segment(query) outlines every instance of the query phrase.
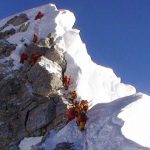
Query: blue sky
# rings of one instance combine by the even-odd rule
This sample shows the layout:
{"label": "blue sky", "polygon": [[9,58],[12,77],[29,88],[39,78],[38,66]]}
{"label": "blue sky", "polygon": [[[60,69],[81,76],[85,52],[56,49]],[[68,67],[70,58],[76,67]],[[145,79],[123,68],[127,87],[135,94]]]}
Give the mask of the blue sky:
{"label": "blue sky", "polygon": [[135,86],[138,91],[144,92],[150,95],[150,31],[150,0],[5,0],[1,2],[0,9],[0,19],[24,10],[44,4],[50,2],[56,4],[58,8],[62,8],[72,10],[75,14],[77,19],[75,27],[81,30],[81,34],[82,40],[86,43],[88,51],[95,62],[102,65],[112,68],[117,75],[121,77],[123,82],[131,84]]}

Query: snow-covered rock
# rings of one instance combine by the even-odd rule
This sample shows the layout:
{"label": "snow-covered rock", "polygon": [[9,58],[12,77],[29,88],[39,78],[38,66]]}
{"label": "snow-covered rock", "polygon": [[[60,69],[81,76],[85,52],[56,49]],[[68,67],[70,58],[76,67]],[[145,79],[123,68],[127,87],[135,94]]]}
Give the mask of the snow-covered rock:
{"label": "snow-covered rock", "polygon": [[31,82],[33,90],[33,94],[34,93],[44,96],[47,96],[51,94],[53,92],[55,92],[62,87],[62,73],[61,75],[62,70],[60,66],[56,63],[55,63],[43,56],[38,60],[38,61],[30,70],[27,75],[28,76],[28,80]]}
{"label": "snow-covered rock", "polygon": [[0,40],[0,56],[1,60],[2,58],[10,56],[11,53],[14,49],[15,51],[16,45],[16,44],[9,43],[8,41],[4,40]]}
{"label": "snow-covered rock", "polygon": [[19,15],[14,17],[9,20],[8,20],[6,24],[8,25],[12,24],[10,25],[17,26],[21,24],[24,23],[29,20],[27,15],[24,13],[20,14]]}
{"label": "snow-covered rock", "polygon": [[[5,19],[0,22],[0,31],[2,35],[13,28],[16,32],[7,36],[6,36],[9,43],[17,44],[16,49],[10,53],[11,55],[0,60],[0,66],[1,66],[10,61],[12,66],[8,72],[16,72],[19,68],[22,71],[20,75],[23,75],[25,86],[23,89],[28,89],[28,94],[22,93],[12,100],[13,102],[17,100],[19,106],[21,106],[21,115],[23,119],[24,128],[31,132],[38,129],[38,131],[30,135],[41,135],[39,128],[46,126],[46,128],[51,130],[48,135],[40,146],[35,147],[35,149],[42,147],[46,150],[52,150],[62,145],[62,143],[73,143],[73,144],[77,150],[145,150],[150,149],[150,120],[148,116],[150,103],[150,97],[142,94],[136,94],[136,90],[133,86],[121,83],[121,78],[116,76],[112,69],[96,64],[92,61],[87,51],[86,45],[82,41],[80,37],[80,30],[74,29],[75,17],[73,13],[67,10],[58,10],[54,4],[48,4],[43,6],[31,9],[22,13],[27,15],[26,19],[20,22],[20,20],[13,23],[8,23],[13,18],[17,20],[18,18],[11,16]],[[58,91],[62,86],[62,78],[66,69],[65,75],[73,77],[73,84],[69,87],[69,91],[76,90],[78,95],[77,100],[89,100],[90,108],[88,115],[89,120],[86,125],[86,130],[82,133],[78,128],[74,120],[72,121],[63,128],[65,120],[64,118],[67,101],[63,98],[57,102],[53,101],[55,105],[55,113],[56,118],[52,117],[54,119],[47,118],[47,112],[49,112],[49,102],[44,99],[49,99],[49,95],[53,94],[53,90],[61,96],[69,94],[62,90]],[[28,61],[28,65],[20,65],[20,54],[25,50],[29,56],[30,60],[32,53],[39,52],[43,56],[32,66],[30,66],[30,61]],[[27,139],[26,146],[21,146],[21,150],[22,150],[38,143],[39,142],[33,142],[34,138],[30,139]],[[40,11],[44,13],[44,17],[34,21],[35,16]],[[36,44],[32,42],[32,37],[34,33],[38,35],[39,40]],[[51,132],[55,127],[56,126],[63,129]],[[35,118],[40,116],[39,120]],[[52,125],[48,123],[52,121]],[[21,137],[25,137],[24,133]],[[15,15],[20,17],[20,14]],[[4,79],[3,74],[1,79]],[[7,132],[7,125],[5,129]]]}

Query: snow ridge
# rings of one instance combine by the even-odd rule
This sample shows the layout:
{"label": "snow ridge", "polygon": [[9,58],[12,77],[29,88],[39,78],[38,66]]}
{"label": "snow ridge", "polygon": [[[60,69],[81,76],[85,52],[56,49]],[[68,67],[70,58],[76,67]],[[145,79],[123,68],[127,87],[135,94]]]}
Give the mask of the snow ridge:
{"label": "snow ridge", "polygon": [[[52,33],[57,48],[63,50],[67,61],[67,69],[65,74],[72,77],[74,81],[69,90],[77,90],[79,100],[86,99],[92,104],[88,114],[89,119],[87,123],[87,130],[83,132],[79,131],[74,121],[71,122],[58,132],[49,135],[46,140],[42,145],[47,150],[54,149],[57,143],[64,142],[73,142],[77,150],[90,150],[123,149],[125,150],[130,149],[135,149],[139,150],[150,148],[150,120],[148,114],[150,113],[149,109],[150,103],[150,97],[142,94],[136,94],[136,90],[133,86],[121,83],[121,79],[114,74],[113,70],[94,63],[88,53],[86,46],[82,41],[79,35],[80,31],[73,28],[75,21],[75,17],[73,13],[67,10],[58,10],[54,4],[48,4],[43,6],[31,9],[24,12],[28,15],[30,24],[27,32],[17,33],[9,38],[8,41],[12,43],[16,43],[18,45],[16,49],[7,60],[12,59],[14,60],[14,67],[11,69],[17,69],[21,66],[19,62],[21,53],[25,48],[23,44],[20,40],[23,37],[28,45],[29,44],[34,33],[38,34],[41,39],[47,37],[47,33]],[[41,20],[33,20],[38,11],[42,11],[45,15]],[[0,26],[3,26],[12,16],[0,21]],[[51,73],[57,71],[51,65],[48,69]],[[6,28],[12,28],[10,26]],[[1,62],[6,60],[0,60]],[[24,150],[26,149],[20,148]]]}

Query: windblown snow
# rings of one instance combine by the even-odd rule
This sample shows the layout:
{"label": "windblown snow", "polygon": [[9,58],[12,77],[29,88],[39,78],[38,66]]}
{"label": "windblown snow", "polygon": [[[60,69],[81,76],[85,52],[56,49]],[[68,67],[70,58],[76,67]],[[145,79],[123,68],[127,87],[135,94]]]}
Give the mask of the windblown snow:
{"label": "windblown snow", "polygon": [[[67,69],[65,73],[67,75],[73,77],[74,81],[69,90],[77,90],[79,100],[84,99],[88,100],[91,108],[88,113],[88,117],[89,119],[86,125],[86,131],[82,133],[76,125],[74,121],[71,122],[58,132],[50,133],[46,140],[42,145],[47,150],[53,150],[57,143],[66,142],[74,143],[77,150],[97,150],[118,149],[116,142],[120,142],[120,149],[142,149],[150,148],[150,117],[148,116],[150,113],[150,97],[143,94],[136,94],[136,90],[133,86],[122,83],[120,78],[115,75],[112,69],[96,64],[92,61],[87,51],[86,45],[82,41],[80,37],[80,31],[73,28],[75,21],[75,17],[73,13],[67,10],[58,10],[54,4],[48,4],[43,6],[25,11],[30,19],[30,25],[27,31],[22,33],[18,33],[12,36],[8,40],[9,42],[18,44],[16,49],[8,59],[13,59],[15,66],[13,69],[18,69],[20,66],[19,59],[20,61],[20,54],[24,49],[24,45],[19,41],[23,37],[27,43],[30,43],[33,34],[36,32],[40,38],[45,38],[48,33],[53,33],[55,42],[58,49],[63,49],[67,62]],[[40,20],[33,20],[38,11],[44,12],[45,16]],[[21,150],[29,150],[28,146],[24,147],[24,142],[27,143],[27,138],[20,143]],[[46,64],[49,71],[54,73],[57,69],[52,66]],[[12,16],[0,21],[0,26],[4,25]],[[32,138],[30,145],[32,142]]]}

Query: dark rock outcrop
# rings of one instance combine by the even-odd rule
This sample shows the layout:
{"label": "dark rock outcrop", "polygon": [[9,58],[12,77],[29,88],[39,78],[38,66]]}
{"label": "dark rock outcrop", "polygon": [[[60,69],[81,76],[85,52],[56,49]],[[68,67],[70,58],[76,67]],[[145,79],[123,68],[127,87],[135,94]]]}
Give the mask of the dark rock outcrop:
{"label": "dark rock outcrop", "polygon": [[17,32],[23,32],[27,31],[28,28],[30,24],[30,22],[26,22],[22,24],[21,24],[19,28],[18,27]]}
{"label": "dark rock outcrop", "polygon": [[8,24],[10,24],[14,26],[17,26],[29,20],[27,15],[23,13],[19,15],[14,17],[9,20],[8,20],[6,24],[10,25]]}
{"label": "dark rock outcrop", "polygon": [[16,44],[9,43],[8,41],[4,40],[0,40],[0,58],[7,57],[10,55],[13,50],[15,50],[16,46]]}
{"label": "dark rock outcrop", "polygon": [[62,143],[57,144],[55,148],[53,149],[56,150],[75,150],[74,145],[75,144],[71,143],[64,142]]}
{"label": "dark rock outcrop", "polygon": [[63,52],[59,50],[58,51],[56,46],[53,47],[52,46],[50,50],[46,52],[45,57],[46,57],[54,62],[55,62],[61,66],[63,72],[65,72],[66,64],[66,60],[65,60]]}
{"label": "dark rock outcrop", "polygon": [[1,101],[5,100],[3,101],[8,101],[10,100],[17,95],[21,87],[21,85],[19,81],[20,80],[18,80],[15,78],[10,78],[6,80],[2,80],[0,83],[0,90],[1,88],[0,92],[1,98],[0,97]]}
{"label": "dark rock outcrop", "polygon": [[34,131],[37,131],[35,130],[40,129],[45,126],[52,122],[55,117],[56,112],[54,111],[56,111],[55,104],[54,105],[53,101],[49,100],[51,101],[45,102],[47,103],[42,104],[39,106],[30,111],[28,115],[28,119],[26,123],[26,130],[31,133]]}
{"label": "dark rock outcrop", "polygon": [[[66,99],[58,94],[58,90],[62,88],[63,84],[62,81],[63,73],[66,68],[66,63],[63,52],[57,49],[54,42],[54,38],[48,37],[45,39],[41,39],[36,43],[32,43],[27,46],[25,50],[26,50],[28,56],[28,60],[26,64],[22,66],[19,70],[13,70],[12,68],[14,65],[12,60],[10,59],[0,64],[0,128],[0,150],[13,149],[18,149],[17,145],[22,138],[30,136],[37,136],[46,135],[48,131],[53,129],[60,130],[65,125],[66,119],[66,114],[67,103]],[[17,45],[9,42],[5,40],[0,40],[0,59],[10,56],[11,52],[15,49]],[[6,23],[11,24],[15,26],[20,25],[16,32],[25,32],[29,25],[27,18],[18,21],[19,16],[13,18]],[[31,55],[37,52],[40,56],[35,64],[30,64],[31,59]],[[8,37],[6,36],[7,29],[2,37],[3,39]]]}
{"label": "dark rock outcrop", "polygon": [[13,28],[10,29],[3,32],[0,32],[0,39],[6,39],[15,34],[16,32],[17,31]]}
{"label": "dark rock outcrop", "polygon": [[[1,27],[0,28],[0,39],[6,39],[18,32],[24,32],[28,29],[29,25],[29,22],[26,22],[29,20],[27,15],[25,14],[21,14],[19,15],[14,17],[9,20]],[[10,26],[8,25],[19,26],[18,29],[12,28],[8,30],[2,31],[7,27],[9,27]]]}
{"label": "dark rock outcrop", "polygon": [[62,73],[61,68],[58,64],[54,63],[50,60],[42,56],[38,61],[31,69],[28,73],[27,76],[28,76],[28,80],[31,82],[33,89],[33,93],[38,94],[36,95],[47,96],[51,94],[51,93],[55,93],[56,91],[62,87]]}

